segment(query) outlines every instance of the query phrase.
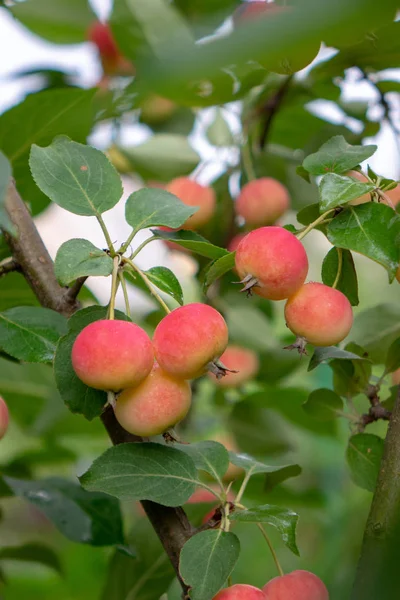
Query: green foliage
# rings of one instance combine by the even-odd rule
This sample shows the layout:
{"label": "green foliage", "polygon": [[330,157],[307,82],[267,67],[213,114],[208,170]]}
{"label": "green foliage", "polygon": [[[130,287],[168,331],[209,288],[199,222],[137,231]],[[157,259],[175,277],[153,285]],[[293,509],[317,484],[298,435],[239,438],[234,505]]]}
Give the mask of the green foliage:
{"label": "green foliage", "polygon": [[78,278],[85,276],[107,276],[112,273],[113,265],[112,259],[107,253],[93,245],[92,243],[84,239],[71,239],[61,245],[57,253],[54,267],[57,278],[61,285],[68,285]]}
{"label": "green foliage", "polygon": [[230,515],[230,519],[235,521],[264,523],[273,526],[279,531],[286,546],[296,555],[300,555],[296,542],[296,528],[298,520],[298,515],[293,511],[276,506],[270,505],[262,505],[247,510],[243,510],[235,512]]}
{"label": "green foliage", "polygon": [[165,226],[173,228],[180,227],[192,215],[196,212],[197,208],[184,205],[177,197],[164,190],[146,188],[132,193],[127,200],[125,214],[128,224],[132,226],[135,233],[142,229],[157,226]]}
{"label": "green foliage", "polygon": [[368,183],[361,183],[349,177],[342,176],[335,173],[328,173],[323,176],[319,185],[320,199],[321,197],[320,206],[321,212],[343,205],[361,196],[370,192],[375,188],[374,184]]}
{"label": "green foliage", "polygon": [[66,333],[67,325],[65,318],[54,311],[38,307],[14,307],[0,314],[0,347],[2,351],[17,359],[27,362],[42,362],[47,363],[52,362],[54,358],[56,345],[61,336]]}
{"label": "green foliage", "polygon": [[322,283],[331,286],[336,282],[336,288],[346,295],[352,306],[357,306],[359,303],[357,275],[351,251],[340,248],[334,247],[328,253],[325,257],[322,265],[321,274]]}
{"label": "green foliage", "polygon": [[231,532],[226,532],[219,529],[200,532],[193,536],[184,546],[181,552],[179,568],[182,578],[191,589],[190,596],[193,600],[210,600],[222,587],[234,568],[240,552],[240,543],[236,535]]}
{"label": "green foliage", "polygon": [[28,160],[31,144],[45,145],[50,144],[55,136],[60,134],[67,135],[77,141],[85,141],[92,127],[94,114],[92,105],[94,90],[86,90],[71,88],[50,90],[30,95],[21,103],[2,114],[0,118],[0,147],[11,163],[18,190],[31,204],[33,214],[37,214],[47,206],[49,201],[38,189],[32,177],[29,167]]}
{"label": "green foliage", "polygon": [[[376,151],[377,146],[373,145],[365,146],[356,146],[348,144],[342,136],[336,136],[321,146],[317,153],[309,155],[303,162],[303,166],[311,175],[324,175],[328,172],[340,174],[348,171],[357,166],[358,164],[367,159]],[[337,187],[343,180],[334,178],[336,179],[328,179],[329,182],[335,182]],[[328,193],[328,190],[324,191],[324,193]],[[345,184],[349,185],[345,180]],[[339,191],[343,188],[339,187]]]}
{"label": "green foliage", "polygon": [[211,441],[204,441],[196,443],[175,445],[175,447],[188,454],[192,459],[197,469],[207,472],[217,480],[224,476],[228,468],[229,460],[227,451],[223,445],[217,442]]}
{"label": "green foliage", "polygon": [[147,277],[157,288],[166,293],[176,300],[181,305],[183,305],[183,292],[180,284],[174,273],[169,269],[165,267],[154,267],[144,272]]}
{"label": "green foliage", "polygon": [[198,482],[196,469],[192,459],[184,453],[171,447],[165,447],[159,444],[151,443],[130,443],[116,446],[107,450],[103,455],[96,459],[88,471],[80,477],[81,485],[89,491],[101,491],[114,496],[122,500],[146,499],[168,506],[178,506],[186,501],[194,491]]}
{"label": "green foliage", "polygon": [[371,492],[375,491],[376,482],[383,451],[383,439],[373,434],[360,433],[352,436],[349,440],[346,456],[352,477],[355,483],[359,486]]}
{"label": "green foliage", "polygon": [[49,147],[43,148],[36,145],[32,145],[29,163],[34,180],[40,189],[52,200],[63,208],[75,214],[89,216],[97,216],[110,209],[118,202],[122,194],[122,186],[120,178],[116,170],[103,153],[92,147],[77,143],[72,141],[65,136],[58,136]]}
{"label": "green foliage", "polygon": [[42,544],[29,543],[21,546],[2,547],[0,550],[0,565],[2,561],[19,561],[36,563],[47,566],[60,575],[63,575],[63,569],[56,552],[50,548]]}
{"label": "green foliage", "polygon": [[1,228],[11,233],[14,233],[14,228],[5,209],[4,205],[6,199],[6,195],[11,176],[11,167],[9,162],[4,154],[0,151],[0,224]]}
{"label": "green foliage", "polygon": [[99,493],[87,492],[78,485],[69,481],[58,478],[52,478],[41,481],[27,481],[6,477],[5,481],[15,495],[26,499],[42,511],[67,538],[75,542],[89,544],[95,546],[105,546],[123,543],[122,520],[118,502],[114,499]]}
{"label": "green foliage", "polygon": [[74,44],[86,41],[88,28],[95,19],[95,16],[86,0],[55,0],[50,5],[44,0],[26,0],[13,6],[11,10],[13,14],[24,26],[37,35],[51,42],[59,44]]}

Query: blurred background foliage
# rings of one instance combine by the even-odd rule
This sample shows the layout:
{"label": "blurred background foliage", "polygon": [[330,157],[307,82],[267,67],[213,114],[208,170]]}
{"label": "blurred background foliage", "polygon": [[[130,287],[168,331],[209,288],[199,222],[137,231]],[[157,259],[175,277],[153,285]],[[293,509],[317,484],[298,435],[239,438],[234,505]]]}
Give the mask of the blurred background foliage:
{"label": "blurred background foliage", "polygon": [[[43,67],[14,74],[27,80],[26,99],[0,116],[0,148],[11,161],[18,188],[36,216],[44,212],[50,202],[35,185],[27,163],[31,144],[47,145],[61,132],[78,141],[102,139],[101,146],[129,184],[156,186],[190,172],[212,183],[218,198],[217,214],[200,233],[217,245],[226,247],[240,228],[234,219],[232,198],[249,175],[247,162],[250,156],[256,176],[273,176],[289,188],[293,211],[318,201],[317,186],[298,177],[295,169],[333,135],[343,135],[350,144],[367,142],[383,130],[399,142],[399,23],[395,21],[397,1],[351,0],[325,3],[317,0],[276,1],[293,9],[274,16],[240,21],[238,10],[244,9],[240,0],[115,0],[108,22],[119,49],[118,59],[103,60],[97,89],[84,89],[66,72]],[[299,558],[288,552],[276,531],[270,533],[285,571],[303,568],[314,572],[326,582],[333,600],[349,596],[372,492],[355,486],[344,458],[351,428],[348,421],[315,421],[300,407],[314,388],[333,388],[332,368],[325,364],[307,373],[308,360],[281,350],[289,339],[280,307],[253,297],[251,302],[236,293],[229,273],[210,289],[209,298],[228,320],[231,341],[256,351],[262,364],[257,378],[240,389],[224,390],[205,377],[195,383],[194,409],[178,431],[184,439],[216,439],[274,464],[300,463],[303,474],[266,491],[262,474],[253,478],[246,493],[245,504],[279,504],[300,513],[298,533]],[[0,576],[6,583],[1,593],[7,600],[42,599],[179,600],[179,586],[155,536],[138,506],[128,503],[123,506],[124,528],[137,558],[115,549],[94,547],[66,540],[36,507],[23,499],[4,497],[0,519]],[[8,403],[12,417],[10,431],[0,446],[1,473],[21,479],[40,479],[56,475],[74,479],[110,444],[98,419],[90,422],[69,412],[57,392],[51,366],[20,364],[6,356],[0,358],[0,391]],[[375,351],[374,375],[381,376],[386,348],[398,335],[398,310],[380,303],[399,302],[397,282],[389,288],[384,270],[357,256],[362,311],[373,306],[375,311],[356,320],[351,339]],[[26,29],[54,45],[87,43],[96,14],[87,0],[29,0],[1,3]],[[233,580],[260,586],[276,573],[263,539],[250,524],[238,523],[234,527],[243,549]],[[181,254],[171,259],[184,288],[185,302],[202,299],[202,272],[207,260]],[[0,309],[38,304],[21,274],[15,272],[0,280]],[[320,266],[328,245],[317,231],[304,242],[311,261],[310,279],[320,279]],[[343,100],[343,87],[348,82],[373,90],[373,99]],[[153,331],[161,312],[150,308],[138,317],[149,332]],[[210,507],[189,505],[188,512],[199,522]],[[125,131],[145,132],[144,142],[126,143]],[[85,306],[97,300],[86,286],[79,297]],[[28,544],[42,544],[31,553],[6,550]],[[384,437],[385,424],[371,425],[367,432]],[[366,411],[366,400],[356,394],[352,401]],[[30,94],[29,82],[33,74],[40,83]],[[0,258],[8,257],[7,247],[0,239]],[[320,42],[324,42],[317,61],[307,66],[316,57]],[[263,401],[257,401],[256,391],[263,390]],[[383,392],[389,396],[389,378]],[[399,172],[384,174],[398,179]]]}

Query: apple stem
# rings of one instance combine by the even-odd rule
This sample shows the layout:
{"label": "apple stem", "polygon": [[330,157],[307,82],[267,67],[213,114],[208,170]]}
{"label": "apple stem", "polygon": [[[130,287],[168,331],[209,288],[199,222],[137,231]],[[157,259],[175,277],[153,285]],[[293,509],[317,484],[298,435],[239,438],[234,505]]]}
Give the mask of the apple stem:
{"label": "apple stem", "polygon": [[132,270],[136,272],[142,279],[146,286],[147,286],[151,293],[156,299],[168,315],[171,311],[170,309],[161,297],[155,290],[153,285],[147,276],[133,261],[125,257],[121,260],[126,264],[130,266]]}
{"label": "apple stem", "polygon": [[115,250],[109,233],[102,217],[100,214],[97,214],[96,217],[99,224],[102,230],[108,246],[111,256],[115,256]]}
{"label": "apple stem", "polygon": [[311,223],[303,230],[296,234],[297,239],[300,240],[305,237],[308,233],[323,221],[324,221],[327,216],[331,213],[335,211],[335,209],[330,209],[324,213],[317,218],[316,220]]}
{"label": "apple stem", "polygon": [[111,289],[111,294],[108,313],[108,318],[113,321],[115,317],[115,299],[117,290],[118,282],[118,272],[120,261],[120,256],[115,256],[113,260],[112,282]]}
{"label": "apple stem", "polygon": [[284,576],[284,572],[279,562],[277,555],[267,534],[264,528],[261,523],[257,523],[257,526],[261,532],[268,545],[272,555],[273,559],[278,571],[280,576]]}
{"label": "apple stem", "polygon": [[332,286],[335,290],[338,284],[342,273],[343,259],[343,252],[341,248],[337,248],[338,258],[338,268],[336,277],[334,282]]}

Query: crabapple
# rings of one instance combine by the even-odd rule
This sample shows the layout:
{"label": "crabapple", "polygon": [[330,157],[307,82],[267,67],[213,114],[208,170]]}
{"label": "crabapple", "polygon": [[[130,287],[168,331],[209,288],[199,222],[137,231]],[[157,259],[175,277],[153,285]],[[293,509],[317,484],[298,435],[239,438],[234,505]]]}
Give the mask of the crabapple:
{"label": "crabapple", "polygon": [[6,433],[7,429],[8,429],[9,419],[9,413],[7,405],[4,399],[0,397],[0,439],[2,439]]}
{"label": "crabapple", "polygon": [[165,189],[179,198],[186,205],[192,207],[199,207],[196,213],[189,217],[182,227],[184,229],[194,230],[203,226],[209,222],[213,215],[215,210],[216,199],[214,190],[208,186],[204,186],[186,177],[179,177],[168,183]]}
{"label": "crabapple", "polygon": [[152,369],[154,361],[154,354],[150,338],[142,328],[131,322],[119,320],[98,320],[85,327],[78,335],[73,345],[71,358],[73,367],[76,374],[85,384],[96,389],[117,391],[140,384],[145,379]]}
{"label": "crabapple", "polygon": [[264,600],[329,600],[329,594],[327,589],[323,582],[313,573],[303,570],[297,570],[285,575],[276,577],[267,583],[263,588]]}
{"label": "crabapple", "polygon": [[[269,70],[284,75],[289,75],[304,68],[312,62],[318,54],[320,47],[320,43],[314,39],[310,39],[304,44],[298,47],[288,55],[263,66]],[[261,17],[273,17],[279,14],[292,11],[294,8],[287,6],[279,6],[271,2],[267,2],[264,0],[251,0],[253,1],[243,3],[235,12],[233,16],[234,24],[238,26],[247,21],[255,20]]]}
{"label": "crabapple", "polygon": [[235,585],[225,588],[219,592],[216,596],[214,596],[213,600],[265,600],[264,593],[260,589],[248,584],[235,584]]}
{"label": "crabapple", "polygon": [[87,39],[95,44],[98,50],[100,57],[104,73],[108,75],[123,74],[129,75],[134,74],[134,68],[131,62],[126,59],[120,52],[113,37],[109,24],[98,21],[94,21],[90,26],[87,33]]}
{"label": "crabapple", "polygon": [[237,215],[243,217],[247,226],[256,227],[273,224],[284,214],[289,207],[290,198],[287,189],[278,181],[270,177],[265,177],[253,180],[244,185],[235,203],[235,210]]}
{"label": "crabapple", "polygon": [[259,367],[259,363],[257,355],[254,351],[235,345],[229,345],[220,358],[221,363],[231,371],[227,372],[225,377],[218,379],[211,372],[209,375],[219,386],[224,387],[240,386],[253,378],[257,374]]}
{"label": "crabapple", "polygon": [[348,299],[342,292],[321,283],[311,282],[302,286],[287,302],[285,308],[285,319],[290,330],[298,336],[317,346],[329,346],[334,345],[343,340],[348,334],[351,328],[353,320],[352,308]]}
{"label": "crabapple", "polygon": [[157,361],[164,370],[178,377],[185,379],[191,379],[199,376],[210,370],[221,376],[225,373],[225,369],[218,364],[218,359],[227,347],[228,341],[228,329],[225,321],[220,313],[210,306],[202,303],[191,303],[175,309],[162,319],[156,328],[153,339],[154,350]]}
{"label": "crabapple", "polygon": [[245,286],[242,291],[253,292],[265,298],[273,300],[280,300],[288,298],[296,292],[304,282],[308,271],[308,259],[304,248],[300,241],[290,232],[282,227],[274,226],[269,226],[256,229],[247,234],[240,243],[236,251],[235,260],[236,269]]}
{"label": "crabapple", "polygon": [[118,396],[114,410],[116,418],[122,427],[130,433],[144,437],[148,437],[164,433],[184,418],[190,409],[191,401],[191,389],[189,383],[183,379],[179,379],[162,370],[159,365],[155,364],[151,372],[139,386],[127,388]]}

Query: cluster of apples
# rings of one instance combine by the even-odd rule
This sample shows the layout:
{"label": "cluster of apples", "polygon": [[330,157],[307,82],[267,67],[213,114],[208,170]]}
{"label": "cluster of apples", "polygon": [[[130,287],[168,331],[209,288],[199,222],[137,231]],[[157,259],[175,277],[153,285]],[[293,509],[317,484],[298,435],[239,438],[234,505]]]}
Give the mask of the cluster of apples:
{"label": "cluster of apples", "polygon": [[302,570],[297,570],[285,575],[279,576],[269,581],[262,589],[246,584],[237,584],[226,588],[222,590],[215,596],[213,600],[317,600],[329,600],[329,594],[327,589],[323,582],[314,574],[310,572]]}
{"label": "cluster of apples", "polygon": [[[294,345],[302,352],[307,342],[320,346],[334,345],[343,340],[349,333],[353,320],[352,308],[346,296],[336,289],[320,283],[314,282],[305,283],[308,271],[308,260],[304,247],[294,234],[284,228],[273,224],[289,209],[290,199],[287,189],[278,181],[269,177],[263,177],[251,181],[244,185],[234,204],[235,211],[238,219],[245,223],[246,230],[254,228],[251,232],[240,233],[233,238],[228,248],[235,253],[235,269],[244,285],[243,291],[256,294],[270,300],[287,300],[285,308],[285,317],[288,327],[299,339]],[[199,206],[198,211],[184,224],[185,229],[196,229],[209,221],[215,209],[215,196],[211,187],[203,186],[185,177],[181,177],[172,181],[166,189],[180,198],[186,205]],[[226,379],[228,386],[233,380],[233,376]]]}
{"label": "cluster of apples", "polygon": [[99,320],[86,326],[78,335],[73,345],[71,359],[75,374],[88,386],[116,394],[115,415],[122,427],[130,433],[144,437],[148,437],[164,433],[185,417],[191,405],[191,388],[188,381],[210,371],[221,378],[227,370],[218,359],[228,346],[228,328],[221,314],[210,306],[199,303],[191,303],[176,309],[166,315],[157,326],[152,341],[142,328],[131,322],[119,320]]}

